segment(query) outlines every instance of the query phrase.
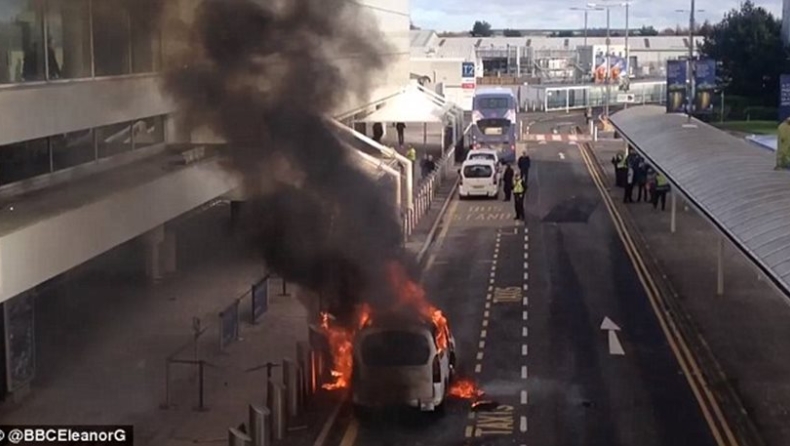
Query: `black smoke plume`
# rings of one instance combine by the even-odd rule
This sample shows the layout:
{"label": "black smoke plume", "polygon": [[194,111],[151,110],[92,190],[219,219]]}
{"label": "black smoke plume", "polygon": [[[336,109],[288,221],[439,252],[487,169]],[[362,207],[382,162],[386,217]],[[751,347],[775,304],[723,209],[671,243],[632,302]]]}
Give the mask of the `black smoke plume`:
{"label": "black smoke plume", "polygon": [[341,144],[326,117],[337,111],[349,96],[362,98],[385,66],[382,54],[390,53],[375,27],[374,19],[361,13],[355,2],[344,0],[203,0],[195,11],[194,21],[187,27],[186,42],[166,76],[166,88],[186,114],[190,126],[207,127],[228,142],[228,167],[243,176],[246,190],[251,196],[245,214],[255,248],[271,270],[318,293],[342,315],[360,301],[383,306],[392,298],[385,275],[387,261],[402,260],[401,231],[391,195],[386,195],[378,183],[357,167],[348,148]]}

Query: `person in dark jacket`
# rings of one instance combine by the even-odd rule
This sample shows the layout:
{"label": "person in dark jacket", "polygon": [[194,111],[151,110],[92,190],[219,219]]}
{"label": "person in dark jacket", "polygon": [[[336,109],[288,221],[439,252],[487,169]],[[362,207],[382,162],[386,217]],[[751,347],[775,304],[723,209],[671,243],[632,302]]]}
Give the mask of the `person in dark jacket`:
{"label": "person in dark jacket", "polygon": [[517,164],[523,181],[526,188],[526,183],[528,182],[528,178],[529,170],[531,166],[531,160],[525,149],[517,160]]}
{"label": "person in dark jacket", "polygon": [[514,178],[514,171],[508,162],[503,175],[503,181],[504,201],[509,202],[511,198],[512,191]]}
{"label": "person in dark jacket", "polygon": [[637,202],[641,202],[644,196],[644,202],[649,200],[647,189],[647,165],[642,159],[635,169],[635,181],[637,188]]}
{"label": "person in dark jacket", "polygon": [[403,147],[404,141],[404,133],[406,125],[402,122],[398,122],[396,125],[396,129],[398,138],[399,145]]}

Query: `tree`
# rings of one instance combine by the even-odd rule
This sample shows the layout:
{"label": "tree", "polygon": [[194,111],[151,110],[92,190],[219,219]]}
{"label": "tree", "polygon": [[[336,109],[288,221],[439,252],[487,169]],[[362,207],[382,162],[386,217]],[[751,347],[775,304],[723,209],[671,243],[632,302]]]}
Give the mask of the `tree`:
{"label": "tree", "polygon": [[726,88],[727,93],[751,98],[772,104],[776,103],[779,85],[779,77],[788,67],[788,51],[784,46],[781,39],[781,22],[762,7],[756,7],[751,0],[746,0],[740,8],[731,10],[722,21],[713,26],[701,47],[700,52],[704,57],[714,59],[720,63],[718,73],[720,85]]}
{"label": "tree", "polygon": [[476,21],[473,26],[472,31],[471,29],[470,35],[474,37],[489,37],[493,35],[493,32],[491,26],[488,22],[484,21]]}
{"label": "tree", "polygon": [[666,36],[671,36],[676,35],[676,32],[674,28],[664,28],[659,34],[659,35]]}
{"label": "tree", "polygon": [[713,31],[713,26],[710,22],[709,20],[705,20],[701,26],[697,26],[695,31],[695,35],[696,34],[700,36],[707,37],[711,35]]}
{"label": "tree", "polygon": [[656,36],[659,34],[657,30],[652,26],[642,26],[637,32],[639,36],[647,37],[650,36]]}
{"label": "tree", "polygon": [[512,29],[504,29],[502,34],[506,37],[522,37],[522,35],[521,31]]}

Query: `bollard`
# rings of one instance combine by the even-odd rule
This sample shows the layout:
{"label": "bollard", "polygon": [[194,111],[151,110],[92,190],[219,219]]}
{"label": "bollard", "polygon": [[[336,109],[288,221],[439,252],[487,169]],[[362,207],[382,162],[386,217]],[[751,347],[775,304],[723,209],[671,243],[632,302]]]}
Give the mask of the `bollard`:
{"label": "bollard", "polygon": [[304,369],[301,364],[297,364],[296,367],[297,406],[300,413],[305,406],[306,402],[306,386],[305,373]]}
{"label": "bollard", "polygon": [[298,399],[298,386],[296,366],[293,360],[284,357],[283,362],[283,382],[285,389],[285,399],[287,410],[287,416],[289,420],[298,416],[299,412]]}
{"label": "bollard", "polygon": [[252,446],[269,446],[271,443],[270,411],[266,408],[251,404],[249,407],[249,421],[250,431],[249,435],[252,441]]}
{"label": "bollard", "polygon": [[285,437],[287,419],[286,421],[287,411],[285,403],[285,388],[280,384],[272,383],[272,420],[274,439],[279,441]]}
{"label": "bollard", "polygon": [[251,438],[236,428],[229,428],[228,445],[231,446],[251,446],[252,442]]}
{"label": "bollard", "polygon": [[302,397],[301,404],[304,405],[309,397],[312,396],[312,392],[309,383],[310,378],[312,373],[310,369],[311,364],[310,359],[310,346],[305,342],[301,341],[297,343],[297,361],[301,375],[299,380]]}
{"label": "bollard", "polygon": [[319,352],[315,350],[311,350],[310,353],[311,369],[310,384],[311,392],[316,393],[322,384],[319,379],[320,370],[320,356]]}

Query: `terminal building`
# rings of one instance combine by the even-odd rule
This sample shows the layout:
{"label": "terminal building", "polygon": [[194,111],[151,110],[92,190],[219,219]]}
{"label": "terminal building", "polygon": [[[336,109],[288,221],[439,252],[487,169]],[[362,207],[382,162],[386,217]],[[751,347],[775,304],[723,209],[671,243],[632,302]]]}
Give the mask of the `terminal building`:
{"label": "terminal building", "polygon": [[[591,80],[595,56],[606,51],[606,37],[558,37],[536,36],[512,37],[439,37],[436,32],[428,30],[416,30],[412,33],[411,50],[412,58],[422,63],[426,75],[438,83],[445,81],[448,75],[443,70],[427,67],[432,64],[442,64],[442,60],[462,59],[468,62],[475,62],[481,76],[529,78],[534,82],[549,83],[579,83]],[[627,50],[624,36],[612,37],[610,41],[610,52],[621,58],[628,56],[630,77],[634,79],[664,79],[666,61],[686,57],[689,53],[689,38],[685,36],[648,36],[629,35]],[[704,39],[695,37],[695,52]]]}
{"label": "terminal building", "polygon": [[[0,211],[0,349],[0,401],[28,387],[35,376],[36,305],[35,289],[62,277],[71,270],[129,241],[140,249],[146,275],[155,281],[177,268],[175,237],[167,222],[235,191],[239,185],[199,144],[201,137],[184,132],[179,123],[179,111],[160,88],[161,74],[169,55],[168,30],[159,26],[135,0],[4,0],[0,6]],[[391,96],[409,83],[409,0],[363,0],[353,3],[378,20],[379,28],[391,44],[385,56],[387,68],[367,100],[372,104]],[[167,1],[176,13],[188,18],[195,3],[190,0]],[[366,101],[349,102],[336,112],[338,116],[366,110]]]}

